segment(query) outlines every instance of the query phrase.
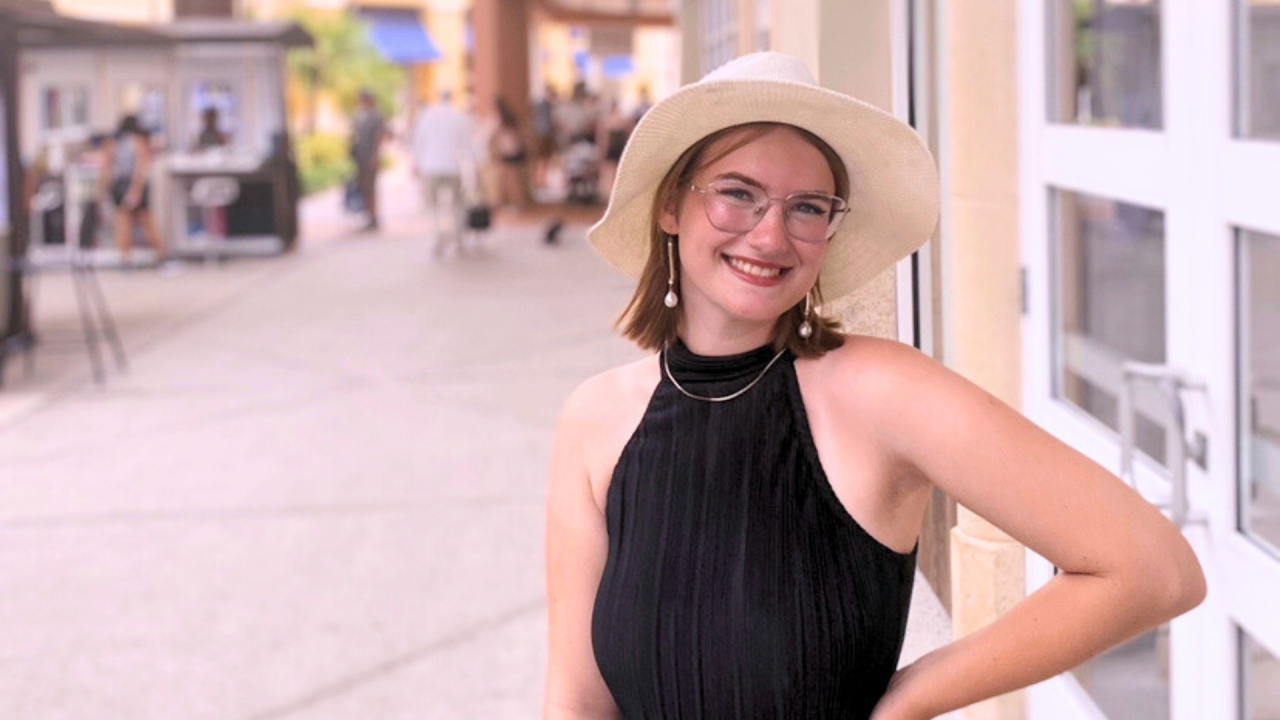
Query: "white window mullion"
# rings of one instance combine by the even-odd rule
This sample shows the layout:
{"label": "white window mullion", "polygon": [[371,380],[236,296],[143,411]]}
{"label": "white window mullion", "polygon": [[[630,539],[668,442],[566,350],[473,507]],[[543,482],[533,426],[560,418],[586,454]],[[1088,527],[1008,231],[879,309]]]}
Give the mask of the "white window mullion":
{"label": "white window mullion", "polygon": [[1041,139],[1044,184],[1161,210],[1168,205],[1170,173],[1170,140],[1164,132],[1132,129],[1118,130],[1068,125],[1049,125],[1043,128]]}

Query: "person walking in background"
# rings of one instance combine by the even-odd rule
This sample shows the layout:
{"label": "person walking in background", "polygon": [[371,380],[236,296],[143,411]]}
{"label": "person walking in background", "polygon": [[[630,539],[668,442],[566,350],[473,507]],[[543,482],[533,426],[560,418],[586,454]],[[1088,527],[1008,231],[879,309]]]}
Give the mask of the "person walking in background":
{"label": "person walking in background", "polygon": [[109,184],[107,189],[115,209],[114,229],[122,265],[128,268],[132,263],[132,243],[135,230],[141,230],[146,241],[154,250],[158,265],[167,268],[171,266],[166,248],[156,229],[149,207],[149,175],[152,159],[149,133],[141,126],[136,115],[129,114],[122,118],[113,137],[108,143],[108,149],[101,155],[104,166],[100,175],[100,182]]}
{"label": "person walking in background", "polygon": [[506,102],[500,98],[495,103],[498,121],[498,125],[491,139],[492,155],[499,162],[499,204],[513,206],[518,210],[523,210],[529,202],[529,179],[528,165],[529,155],[514,112]]}
{"label": "person walking in background", "polygon": [[555,164],[557,144],[555,118],[557,98],[554,88],[547,86],[543,96],[533,104],[532,121],[535,146],[534,151],[534,173],[533,184],[536,189],[543,190],[547,188],[551,171]]}
{"label": "person walking in background", "polygon": [[357,187],[362,197],[368,221],[362,230],[369,231],[380,228],[377,197],[377,178],[379,170],[381,144],[388,134],[385,119],[377,107],[376,100],[372,92],[366,89],[360,92],[357,110],[353,118],[350,145],[351,155],[355,165]]}
{"label": "person walking in background", "polygon": [[639,122],[652,106],[652,102],[649,90],[647,85],[641,85],[638,92],[638,101],[636,105],[633,109],[631,117],[633,126]]}
{"label": "person walking in background", "polygon": [[[451,92],[444,91],[438,103],[424,105],[419,112],[410,137],[410,151],[413,170],[421,185],[424,207],[431,213],[434,232],[433,254],[438,257],[443,254],[448,244],[453,243],[462,252],[462,237],[466,220],[466,206],[463,182],[464,167],[474,167],[474,160],[471,156],[472,124],[468,116],[452,106]],[[441,223],[447,207],[450,220],[446,223]]]}
{"label": "person walking in background", "polygon": [[599,188],[602,197],[608,197],[612,189],[618,164],[630,135],[633,125],[631,118],[622,113],[617,99],[610,99],[606,113],[602,115],[598,124],[596,147],[602,149],[599,174]]}
{"label": "person walking in background", "polygon": [[562,153],[574,144],[583,140],[594,143],[596,122],[593,106],[585,83],[579,81],[574,86],[571,97],[557,106],[558,116],[557,123],[560,134],[559,145]]}

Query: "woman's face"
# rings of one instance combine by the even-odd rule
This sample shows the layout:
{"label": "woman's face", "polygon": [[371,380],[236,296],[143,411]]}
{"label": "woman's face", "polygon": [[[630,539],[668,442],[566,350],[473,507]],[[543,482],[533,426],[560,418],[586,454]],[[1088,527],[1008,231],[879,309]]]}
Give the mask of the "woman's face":
{"label": "woman's face", "polygon": [[[682,203],[660,214],[660,225],[667,234],[677,235],[678,255],[681,264],[680,297],[685,323],[702,326],[709,322],[759,326],[762,332],[770,330],[778,317],[803,299],[816,282],[828,244],[794,240],[786,230],[782,202],[774,202],[752,230],[737,234],[716,229],[707,219],[705,195],[684,188]],[[824,155],[793,130],[779,126],[695,171],[692,183],[701,189],[714,180],[731,179],[762,187],[772,199],[803,191],[834,194],[834,177]],[[716,157],[720,148],[735,143],[736,135],[730,134],[705,149],[704,156]]]}

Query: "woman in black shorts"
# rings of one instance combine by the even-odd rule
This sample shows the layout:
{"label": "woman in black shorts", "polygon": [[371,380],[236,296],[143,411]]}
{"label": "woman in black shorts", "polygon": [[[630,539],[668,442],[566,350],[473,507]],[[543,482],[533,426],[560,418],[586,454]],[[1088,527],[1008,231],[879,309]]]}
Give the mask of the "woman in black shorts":
{"label": "woman in black shorts", "polygon": [[109,194],[115,209],[115,236],[122,264],[127,267],[132,264],[131,254],[135,230],[140,229],[149,245],[154,249],[158,263],[167,262],[167,251],[156,229],[149,207],[149,174],[152,157],[149,134],[140,124],[135,115],[126,115],[122,119],[105,153],[103,179],[109,178]]}

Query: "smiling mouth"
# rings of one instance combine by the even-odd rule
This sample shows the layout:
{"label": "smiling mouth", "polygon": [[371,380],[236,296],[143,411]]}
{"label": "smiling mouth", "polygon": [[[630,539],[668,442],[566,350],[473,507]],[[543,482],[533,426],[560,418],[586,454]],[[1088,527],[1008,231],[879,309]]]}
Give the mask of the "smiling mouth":
{"label": "smiling mouth", "polygon": [[786,273],[790,268],[774,266],[764,266],[755,264],[739,258],[726,255],[725,258],[728,264],[736,270],[745,274],[764,279],[769,279],[776,278]]}

